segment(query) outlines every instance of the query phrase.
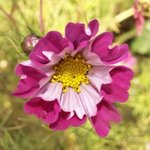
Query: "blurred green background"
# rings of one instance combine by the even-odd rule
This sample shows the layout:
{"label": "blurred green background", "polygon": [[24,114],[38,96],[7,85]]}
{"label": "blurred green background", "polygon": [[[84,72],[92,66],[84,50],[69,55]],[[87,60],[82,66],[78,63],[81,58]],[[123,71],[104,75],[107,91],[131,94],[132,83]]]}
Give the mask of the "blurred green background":
{"label": "blurred green background", "polygon": [[[8,1],[0,0],[0,150],[86,150],[150,150],[150,42],[150,21],[147,16],[146,19],[144,30],[141,36],[136,37],[135,26],[133,15],[133,0],[83,0],[85,1],[77,0],[43,0],[43,6],[44,31],[42,34],[39,21],[40,7],[40,0],[6,0]],[[97,17],[100,22],[100,32],[106,31],[112,31],[115,35],[115,42],[122,43],[127,42],[137,62],[132,66],[135,72],[135,76],[132,82],[132,86],[130,90],[130,96],[129,101],[124,104],[116,104],[123,117],[123,121],[119,125],[113,124],[109,135],[105,138],[100,138],[96,135],[91,126],[90,123],[78,128],[71,128],[63,132],[54,132],[49,130],[47,126],[33,116],[29,116],[24,113],[22,109],[24,100],[13,97],[11,93],[15,89],[18,79],[14,73],[15,65],[23,60],[27,59],[27,55],[22,51],[20,42],[22,42],[23,38],[31,32],[35,32],[40,35],[42,35],[50,30],[57,30],[64,33],[65,24],[70,21],[77,22],[85,22]]]}

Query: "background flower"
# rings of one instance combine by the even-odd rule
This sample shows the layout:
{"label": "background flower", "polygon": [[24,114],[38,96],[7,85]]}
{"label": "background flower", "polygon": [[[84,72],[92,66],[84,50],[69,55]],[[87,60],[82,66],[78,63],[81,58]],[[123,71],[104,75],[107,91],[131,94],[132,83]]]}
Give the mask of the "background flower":
{"label": "background flower", "polygon": [[141,35],[143,30],[145,21],[144,16],[144,9],[142,5],[139,0],[135,0],[134,7],[134,16],[136,28],[137,35]]}

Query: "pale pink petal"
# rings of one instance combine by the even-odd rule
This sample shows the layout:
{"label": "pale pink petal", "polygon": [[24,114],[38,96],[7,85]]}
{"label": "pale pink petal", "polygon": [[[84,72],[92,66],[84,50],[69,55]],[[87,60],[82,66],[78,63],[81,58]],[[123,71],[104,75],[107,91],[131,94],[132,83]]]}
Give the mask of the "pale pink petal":
{"label": "pale pink petal", "polygon": [[47,64],[44,65],[46,66],[50,66],[54,65],[60,61],[61,59],[61,57],[57,54],[53,53],[55,52],[48,51],[44,51],[41,53],[51,61]]}
{"label": "pale pink petal", "polygon": [[84,52],[82,53],[85,58],[87,63],[93,65],[91,66],[95,66],[104,65],[104,64],[101,60],[99,56],[95,53],[90,52],[90,48],[88,48],[82,51]]}
{"label": "pale pink petal", "polygon": [[60,54],[59,52],[59,57],[63,59],[65,56],[65,54],[72,54],[70,53],[74,50],[70,48],[65,48]]}
{"label": "pale pink petal", "polygon": [[72,113],[70,115],[70,119],[73,115],[74,117],[74,113],[76,113],[77,117],[78,116],[81,120],[85,114],[85,112],[82,105],[81,100],[79,96],[72,88],[68,88],[67,92],[62,94],[61,100],[60,101],[60,105],[63,111]]}
{"label": "pale pink petal", "polygon": [[87,76],[90,81],[90,82],[92,85],[93,86],[96,88],[97,88],[98,91],[100,91],[102,84],[112,83],[111,82],[112,80],[110,75],[109,73],[112,69],[114,67],[110,66],[95,66],[97,67],[92,67],[92,68],[89,72]]}
{"label": "pale pink petal", "polygon": [[45,87],[40,91],[38,95],[35,96],[40,97],[44,100],[47,101],[52,101],[56,99],[58,99],[59,100],[61,96],[62,90],[62,84],[60,83],[50,83],[45,86],[47,87]]}
{"label": "pale pink petal", "polygon": [[41,71],[42,70],[49,76],[54,73],[53,66],[57,64],[60,60],[64,58],[66,53],[71,53],[71,49],[67,48],[66,47],[63,51],[58,54],[56,54],[50,51],[43,51],[42,54],[50,60],[50,62],[44,65],[40,65],[39,67]]}
{"label": "pale pink petal", "polygon": [[80,98],[82,102],[83,107],[86,113],[86,114],[88,117],[95,116],[97,112],[97,106],[96,106],[102,99],[102,95],[101,97],[97,90],[95,88],[90,85],[81,85],[81,92],[79,94]]}

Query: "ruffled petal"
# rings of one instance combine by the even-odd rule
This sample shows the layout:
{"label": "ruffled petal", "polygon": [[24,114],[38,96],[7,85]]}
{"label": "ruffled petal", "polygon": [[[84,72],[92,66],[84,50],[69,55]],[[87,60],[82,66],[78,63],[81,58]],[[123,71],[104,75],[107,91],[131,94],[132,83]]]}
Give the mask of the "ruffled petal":
{"label": "ruffled petal", "polygon": [[111,64],[114,64],[125,60],[129,57],[128,56],[129,49],[127,44],[121,44],[123,45],[113,47],[113,48],[107,50],[107,54],[101,58],[104,62]]}
{"label": "ruffled petal", "polygon": [[26,77],[26,76],[33,79],[37,81],[41,80],[43,78],[47,77],[45,73],[42,71],[38,69],[33,66],[29,65],[31,66],[26,65],[26,62],[25,64],[23,63],[19,64],[18,64],[15,69],[15,73],[19,76]]}
{"label": "ruffled petal", "polygon": [[30,78],[26,77],[28,78],[22,79],[20,80],[16,89],[13,93],[13,95],[18,97],[25,98],[29,98],[31,97],[36,93],[40,86],[39,85],[37,81],[31,78]]}
{"label": "ruffled petal", "polygon": [[48,77],[44,74],[45,73],[41,71],[36,69],[31,66],[27,66],[28,62],[26,62],[18,65],[17,66],[15,71],[17,75],[21,76],[21,80],[20,80],[16,89],[13,93],[14,96],[16,96],[24,98],[28,98],[33,96],[44,83],[45,85],[45,80],[46,82]]}
{"label": "ruffled petal", "polygon": [[43,100],[39,98],[34,98],[29,101],[25,103],[24,107],[24,111],[29,114],[31,115],[32,114],[43,120],[45,122],[49,124],[54,122],[58,119],[60,111],[61,111],[60,107],[57,100],[48,102]]}
{"label": "ruffled petal", "polygon": [[111,70],[110,74],[112,78],[112,83],[104,85],[102,87],[101,93],[108,101],[113,102],[117,101],[120,102],[125,102],[128,98],[128,94],[127,90],[128,90],[130,85],[130,81],[133,77],[133,73],[132,70],[129,69],[123,66],[118,66],[120,67],[115,67],[115,68]]}
{"label": "ruffled petal", "polygon": [[127,44],[123,44],[119,46],[116,46],[112,48],[108,48],[111,46],[113,39],[113,34],[109,32],[104,32],[106,33],[103,33],[96,37],[92,44],[91,51],[96,53],[104,63],[114,64],[124,60],[127,59],[128,55],[128,53],[129,49]]}
{"label": "ruffled petal", "polygon": [[113,39],[113,34],[110,32],[105,32],[101,34],[95,38],[92,44],[91,51],[96,53],[101,59],[107,54],[108,50],[108,45],[109,47],[112,43]]}
{"label": "ruffled petal", "polygon": [[84,32],[85,28],[85,25],[80,23],[73,23],[71,22],[67,24],[65,30],[65,35],[69,41],[73,43],[74,47],[74,49],[76,49],[78,44],[79,44],[79,39],[81,36],[85,36],[85,30]]}
{"label": "ruffled petal", "polygon": [[110,128],[110,123],[113,122],[120,122],[121,120],[121,118],[119,114],[113,106],[114,105],[112,105],[109,103],[108,103],[103,99],[97,106],[98,111],[96,116],[92,117],[91,116],[91,120],[92,124],[96,131],[98,135],[102,137],[106,136],[109,132]]}
{"label": "ruffled petal", "polygon": [[99,24],[97,19],[94,19],[90,21],[88,25],[88,29],[89,28],[91,33],[90,36],[92,37],[96,35],[99,29]]}
{"label": "ruffled petal", "polygon": [[54,54],[57,54],[61,52],[65,47],[69,46],[68,43],[68,41],[64,38],[62,36],[59,32],[53,31],[49,31],[51,32],[48,32],[46,36],[40,39],[38,43],[36,45],[33,50],[30,54],[30,59],[34,62],[40,64],[46,64],[50,62],[50,61],[43,53],[43,51],[50,51]]}
{"label": "ruffled petal", "polygon": [[79,119],[76,115],[76,114],[71,118],[68,119],[68,118],[70,115],[69,113],[65,112],[62,111],[59,116],[59,119],[55,122],[51,124],[50,125],[49,127],[54,130],[64,130],[71,126],[77,127],[83,125],[86,121],[86,116],[85,116],[81,119]]}
{"label": "ruffled petal", "polygon": [[[95,19],[91,21],[90,21],[88,25],[87,29],[86,29],[84,24],[78,23],[73,23],[71,22],[67,24],[65,30],[65,34],[68,40],[74,45],[74,49],[78,49],[76,48],[80,49],[78,48],[81,47],[81,42],[90,40],[90,38],[91,38],[98,32],[99,24],[97,20]],[[85,48],[87,45],[86,43]]]}

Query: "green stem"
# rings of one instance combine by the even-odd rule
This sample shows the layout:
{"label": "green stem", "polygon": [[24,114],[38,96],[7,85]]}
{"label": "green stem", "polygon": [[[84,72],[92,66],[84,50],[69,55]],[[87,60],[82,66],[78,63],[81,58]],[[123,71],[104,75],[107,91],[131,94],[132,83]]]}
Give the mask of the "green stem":
{"label": "green stem", "polygon": [[44,25],[43,12],[43,0],[40,0],[40,13],[39,17],[40,27],[41,32],[44,33]]}

